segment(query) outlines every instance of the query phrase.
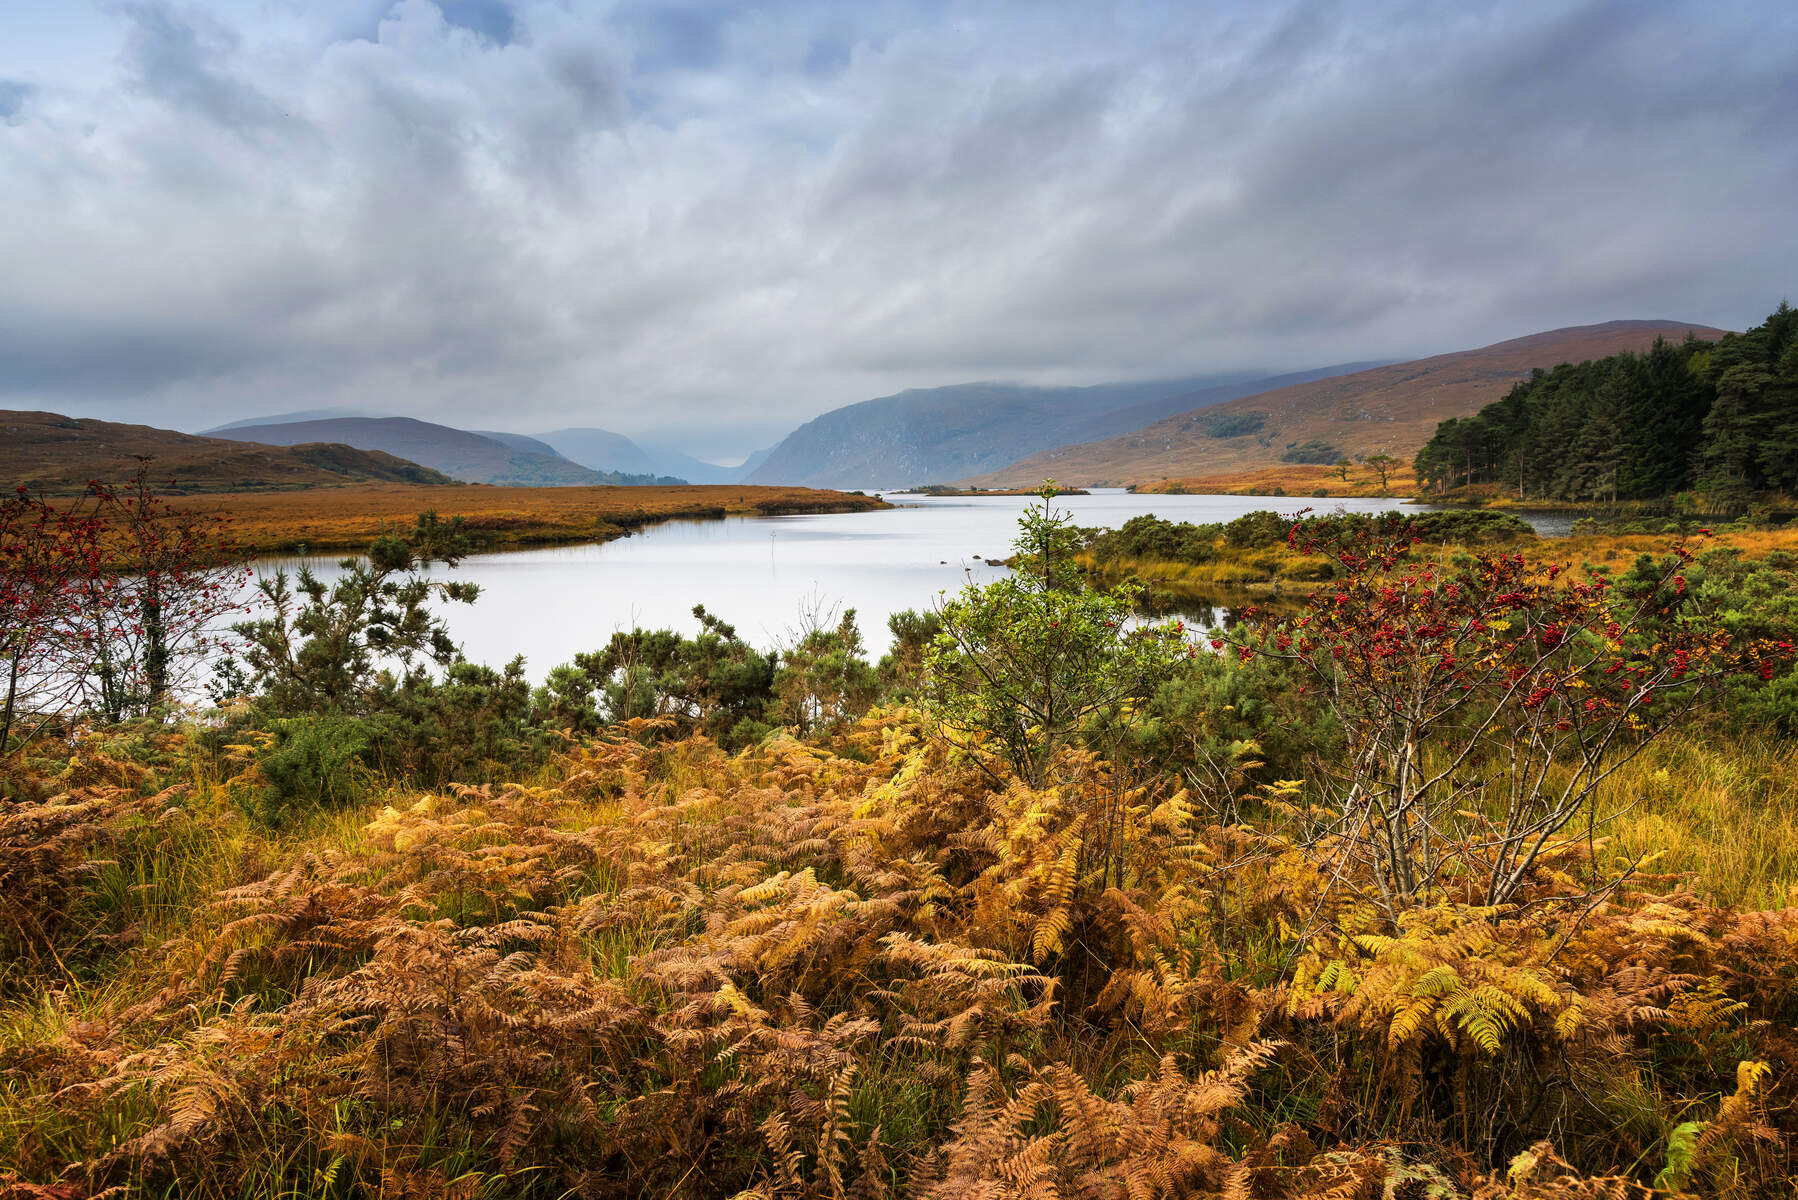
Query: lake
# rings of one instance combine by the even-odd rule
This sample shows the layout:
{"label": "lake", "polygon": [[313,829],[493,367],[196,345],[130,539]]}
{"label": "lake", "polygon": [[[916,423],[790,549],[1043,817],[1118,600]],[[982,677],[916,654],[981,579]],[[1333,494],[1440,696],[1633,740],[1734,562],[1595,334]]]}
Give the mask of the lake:
{"label": "lake", "polygon": [[[483,554],[465,559],[453,574],[481,586],[477,604],[447,606],[451,631],[471,660],[496,665],[522,653],[533,681],[580,651],[602,648],[614,631],[638,626],[696,632],[695,603],[736,626],[743,637],[763,649],[789,643],[809,612],[853,607],[872,658],[889,648],[888,617],[897,610],[926,608],[969,582],[988,582],[1006,571],[982,560],[1008,556],[1027,497],[935,497],[888,494],[892,510],[857,513],[668,522],[612,542]],[[1429,507],[1399,501],[1203,495],[1134,495],[1118,489],[1055,499],[1081,525],[1115,527],[1134,516],[1150,512],[1173,521],[1222,522],[1255,510],[1332,512],[1429,511]],[[260,570],[306,562],[327,579],[337,573],[337,557],[263,561]]]}

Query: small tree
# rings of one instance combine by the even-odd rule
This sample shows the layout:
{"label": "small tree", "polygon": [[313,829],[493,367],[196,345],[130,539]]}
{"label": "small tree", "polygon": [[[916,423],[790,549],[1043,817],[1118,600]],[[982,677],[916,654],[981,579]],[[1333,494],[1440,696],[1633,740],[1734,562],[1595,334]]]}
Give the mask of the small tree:
{"label": "small tree", "polygon": [[1481,556],[1472,570],[1450,576],[1405,554],[1412,540],[1401,523],[1357,547],[1334,547],[1345,572],[1329,593],[1314,594],[1297,619],[1259,623],[1253,636],[1236,644],[1243,659],[1264,653],[1296,662],[1341,722],[1348,752],[1326,775],[1328,826],[1320,832],[1337,848],[1344,873],[1368,885],[1395,920],[1402,907],[1429,902],[1447,885],[1466,890],[1465,901],[1490,905],[1506,903],[1529,877],[1539,857],[1575,822],[1596,823],[1598,788],[1660,733],[1684,721],[1719,680],[1746,669],[1769,677],[1782,648],[1770,645],[1736,646],[1718,624],[1695,615],[1667,620],[1665,596],[1685,593],[1682,550],[1655,586],[1634,600],[1618,595],[1605,579],[1568,583],[1557,565],[1528,563],[1522,555]]}
{"label": "small tree", "polygon": [[64,669],[70,632],[65,616],[89,590],[104,588],[108,578],[101,557],[97,522],[56,508],[22,488],[0,503],[0,670],[4,670],[4,702],[0,709],[0,757],[33,737],[75,700],[82,679]]}
{"label": "small tree", "polygon": [[1354,464],[1350,459],[1345,457],[1337,460],[1331,465],[1331,471],[1345,484],[1348,480],[1348,475]]}
{"label": "small tree", "polygon": [[1132,619],[1139,588],[1128,584],[1090,591],[1074,557],[1081,538],[1069,514],[1052,510],[1053,483],[1041,489],[1042,506],[1027,508],[1021,517],[1013,574],[984,586],[971,583],[939,610],[942,628],[927,656],[927,697],[947,728],[989,742],[1017,776],[1034,787],[1046,784],[1057,753],[1092,715],[1145,700],[1190,647],[1173,625],[1136,624]]}
{"label": "small tree", "polygon": [[837,728],[866,712],[879,694],[880,681],[874,667],[867,661],[852,607],[838,614],[824,612],[815,604],[805,613],[792,645],[782,652],[773,685],[781,721],[796,727],[802,735]]}
{"label": "small tree", "polygon": [[1390,474],[1402,461],[1383,452],[1365,457],[1364,463],[1377,474],[1380,488],[1383,492],[1388,488]]}
{"label": "small tree", "polygon": [[454,567],[469,550],[461,519],[440,520],[434,511],[419,515],[413,530],[377,539],[364,557],[341,560],[342,576],[328,585],[304,566],[292,580],[284,570],[258,580],[257,587],[270,615],[232,626],[242,638],[241,659],[230,657],[220,672],[219,691],[231,694],[257,694],[277,712],[365,712],[379,706],[379,698],[403,678],[428,663],[447,668],[459,655],[444,623],[429,610],[433,599],[473,604],[479,591],[473,583],[434,580],[424,573],[433,562]]}
{"label": "small tree", "polygon": [[149,474],[152,459],[141,457],[133,479],[118,488],[90,482],[89,512],[97,525],[106,567],[105,579],[88,579],[69,614],[80,634],[80,651],[69,665],[83,677],[89,705],[110,721],[167,705],[205,663],[223,649],[226,617],[244,611],[243,592],[250,581],[247,553],[232,536],[229,518],[221,514],[178,510],[156,491]]}

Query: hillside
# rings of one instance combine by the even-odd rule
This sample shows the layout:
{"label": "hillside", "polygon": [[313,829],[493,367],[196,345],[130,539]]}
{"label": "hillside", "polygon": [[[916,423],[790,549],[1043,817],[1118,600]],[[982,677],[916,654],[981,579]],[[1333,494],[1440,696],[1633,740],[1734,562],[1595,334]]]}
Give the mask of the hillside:
{"label": "hillside", "polygon": [[583,427],[557,430],[537,435],[538,440],[552,447],[560,455],[592,470],[637,473],[655,473],[657,464],[627,436],[603,429]]}
{"label": "hillside", "polygon": [[539,435],[542,443],[552,446],[557,453],[593,470],[659,474],[678,477],[694,484],[722,484],[739,482],[752,468],[747,464],[737,467],[720,466],[665,446],[638,443],[623,434],[597,428],[581,427],[556,430]]}
{"label": "hillside", "polygon": [[[638,477],[629,478],[590,469],[553,453],[537,452],[481,434],[409,418],[345,418],[271,423],[216,430],[220,437],[282,445],[328,440],[403,457],[462,481],[511,485],[554,486],[681,482]],[[516,435],[504,435],[525,443],[542,444]]]}
{"label": "hillside", "polygon": [[0,485],[56,492],[82,490],[89,479],[122,480],[137,469],[136,456],[150,456],[159,481],[175,479],[171,492],[208,492],[300,488],[370,482],[439,485],[453,482],[448,476],[386,453],[319,441],[277,446],[186,434],[156,427],[74,418],[41,411],[0,411]]}
{"label": "hillside", "polygon": [[1722,332],[1709,327],[1664,320],[1637,320],[1564,328],[1468,350],[1306,382],[1181,413],[1135,430],[1088,443],[1052,448],[961,481],[971,485],[994,487],[1027,486],[1048,476],[1068,485],[1099,486],[1262,470],[1294,461],[1327,461],[1334,457],[1385,453],[1407,460],[1430,438],[1441,420],[1473,414],[1535,369],[1649,348],[1658,337],[1678,341],[1690,333],[1709,338]]}
{"label": "hillside", "polygon": [[1023,456],[1152,422],[1166,416],[1298,380],[1356,368],[1345,366],[1273,380],[1242,375],[1057,388],[998,383],[974,383],[908,391],[835,409],[798,428],[776,447],[765,462],[745,476],[745,482],[844,487],[899,487],[945,482],[977,472],[995,470]]}
{"label": "hillside", "polygon": [[555,459],[569,460],[552,446],[533,437],[508,432],[485,430],[471,430],[478,436],[486,438],[514,450]]}

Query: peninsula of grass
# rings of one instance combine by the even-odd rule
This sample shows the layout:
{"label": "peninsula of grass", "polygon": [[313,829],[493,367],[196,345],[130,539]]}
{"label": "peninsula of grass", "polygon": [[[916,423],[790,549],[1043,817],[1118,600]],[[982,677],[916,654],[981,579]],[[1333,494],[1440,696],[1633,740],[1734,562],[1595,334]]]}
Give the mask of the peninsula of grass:
{"label": "peninsula of grass", "polygon": [[[994,489],[931,484],[914,487],[896,494],[905,495],[921,495],[937,497],[1015,497],[1038,496],[1042,488],[1016,488]],[[1056,486],[1055,491],[1056,496],[1082,496],[1091,494],[1085,489]]]}
{"label": "peninsula of grass", "polygon": [[483,550],[607,541],[662,521],[865,511],[889,507],[877,497],[857,493],[781,486],[709,485],[629,487],[552,487],[530,488],[471,485],[452,487],[381,484],[349,487],[169,498],[172,508],[228,515],[233,535],[246,547],[258,553],[297,553],[359,549],[394,526],[409,525],[420,511],[434,511],[444,518],[459,517],[476,547]]}

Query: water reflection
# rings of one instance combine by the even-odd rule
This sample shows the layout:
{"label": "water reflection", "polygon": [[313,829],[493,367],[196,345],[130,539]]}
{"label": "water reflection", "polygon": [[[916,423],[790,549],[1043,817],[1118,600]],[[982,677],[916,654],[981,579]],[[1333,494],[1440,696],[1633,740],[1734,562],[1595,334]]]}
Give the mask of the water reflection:
{"label": "water reflection", "polygon": [[[615,542],[478,555],[464,561],[454,575],[480,585],[483,595],[474,606],[451,605],[445,613],[468,658],[497,665],[521,653],[534,680],[580,651],[601,647],[614,631],[639,626],[698,631],[690,609],[700,603],[760,647],[788,642],[808,609],[854,608],[871,654],[878,657],[891,644],[886,619],[897,610],[927,608],[969,582],[986,583],[1006,570],[987,561],[1007,556],[1026,497],[916,497],[893,495],[895,509],[875,512],[671,522]],[[1428,507],[1389,500],[1303,500],[1279,497],[1165,496],[1108,491],[1056,500],[1084,526],[1114,527],[1147,512],[1175,521],[1220,522],[1257,510],[1334,512],[1428,511]],[[1169,611],[1202,628],[1227,617],[1222,601],[1162,598]],[[306,562],[327,579],[337,575],[336,558],[263,560],[260,571]]]}

